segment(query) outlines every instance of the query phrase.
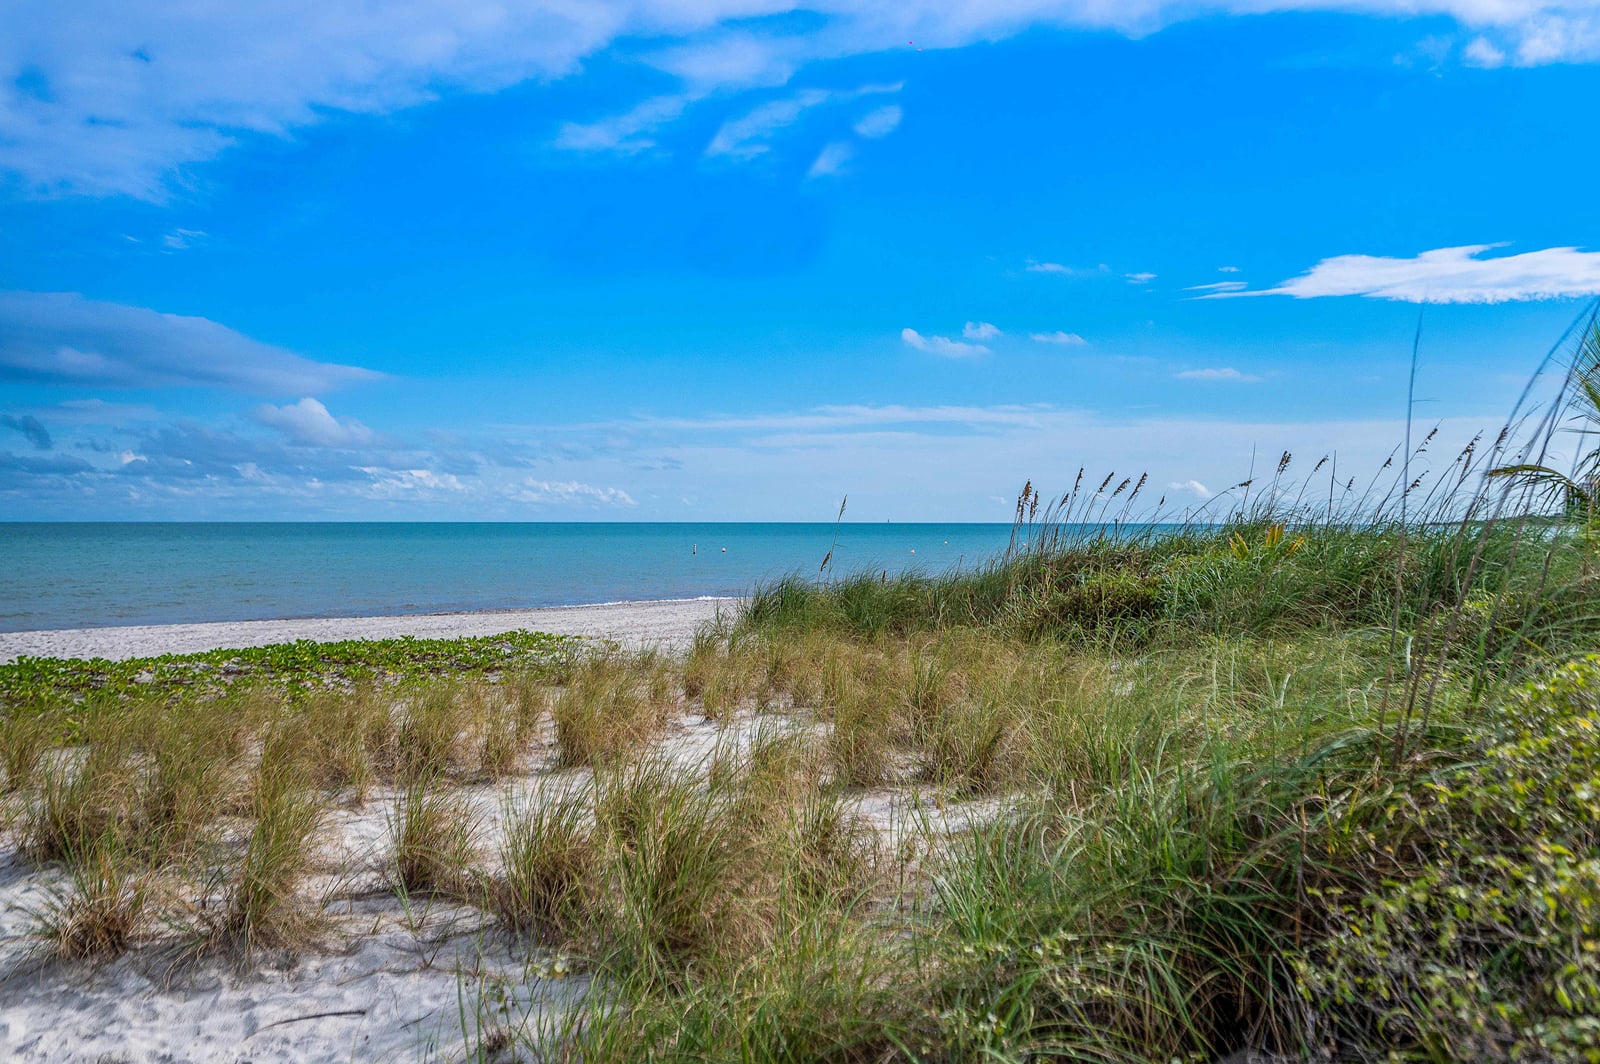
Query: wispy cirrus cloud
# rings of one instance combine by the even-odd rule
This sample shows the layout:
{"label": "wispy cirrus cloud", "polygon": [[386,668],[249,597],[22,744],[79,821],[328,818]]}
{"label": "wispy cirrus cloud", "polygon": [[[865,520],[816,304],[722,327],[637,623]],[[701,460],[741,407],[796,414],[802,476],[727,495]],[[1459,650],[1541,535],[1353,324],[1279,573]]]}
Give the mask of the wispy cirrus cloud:
{"label": "wispy cirrus cloud", "polygon": [[903,119],[903,110],[900,105],[890,104],[870,111],[855,123],[852,128],[857,135],[870,139],[882,138],[895,130]]}
{"label": "wispy cirrus cloud", "polygon": [[150,309],[92,300],[75,293],[0,292],[0,379],[62,384],[91,384],[101,387],[218,387],[268,395],[319,393],[351,383],[379,378],[380,374],[362,368],[313,361],[281,347],[257,341],[206,318],[163,313]]}
{"label": "wispy cirrus cloud", "polygon": [[[1591,0],[1229,0],[1200,5],[1186,0],[1031,0],[976,6],[917,0],[892,6],[860,0],[835,0],[824,6],[727,0],[688,4],[678,0],[594,0],[584,3],[419,0],[399,8],[350,0],[287,0],[269,5],[159,3],[155,0],[79,0],[68,20],[50,0],[17,0],[0,10],[0,76],[12,90],[0,96],[0,165],[36,195],[78,193],[164,199],[184,166],[210,159],[250,137],[285,137],[337,114],[388,114],[453,93],[491,93],[519,83],[581,76],[585,60],[612,49],[676,78],[680,85],[615,119],[563,128],[556,141],[570,148],[640,150],[691,101],[708,95],[783,85],[808,63],[876,52],[914,38],[922,48],[945,49],[1006,38],[1039,26],[1144,34],[1190,18],[1334,9],[1390,18],[1446,16],[1474,35],[1465,60],[1481,65],[1586,62],[1600,57],[1600,19]],[[750,19],[803,11],[811,17],[803,29],[782,18]]]}
{"label": "wispy cirrus cloud", "polygon": [[1184,289],[1186,291],[1207,294],[1239,292],[1248,288],[1248,283],[1243,281],[1225,281],[1189,286]]}
{"label": "wispy cirrus cloud", "polygon": [[807,171],[807,176],[813,178],[831,176],[843,173],[855,153],[854,148],[850,143],[843,141],[835,141],[828,144],[821,150]]}
{"label": "wispy cirrus cloud", "polygon": [[[748,159],[770,151],[772,139],[813,110],[873,95],[900,92],[901,83],[864,85],[854,89],[832,89],[810,88],[801,90],[788,96],[759,105],[742,116],[724,123],[705,150],[706,156],[726,156],[738,159]],[[892,124],[876,136],[886,135],[893,128]]]}
{"label": "wispy cirrus cloud", "polygon": [[1557,247],[1517,254],[1486,257],[1486,253],[1505,245],[1482,244],[1436,249],[1407,258],[1360,255],[1345,255],[1324,259],[1305,273],[1269,289],[1214,291],[1200,298],[1226,298],[1279,295],[1303,299],[1350,296],[1416,303],[1445,303],[1488,304],[1589,296],[1600,292],[1600,253],[1572,247]]}
{"label": "wispy cirrus cloud", "polygon": [[1262,378],[1231,367],[1216,367],[1214,368],[1200,368],[1181,371],[1174,374],[1177,379],[1184,380],[1213,381],[1225,381],[1245,383],[1259,382]]}
{"label": "wispy cirrus cloud", "polygon": [[679,118],[691,105],[703,98],[704,93],[677,93],[648,98],[626,112],[588,123],[566,122],[560,128],[554,141],[555,147],[581,152],[613,152],[621,154],[634,154],[656,146],[655,133]]}

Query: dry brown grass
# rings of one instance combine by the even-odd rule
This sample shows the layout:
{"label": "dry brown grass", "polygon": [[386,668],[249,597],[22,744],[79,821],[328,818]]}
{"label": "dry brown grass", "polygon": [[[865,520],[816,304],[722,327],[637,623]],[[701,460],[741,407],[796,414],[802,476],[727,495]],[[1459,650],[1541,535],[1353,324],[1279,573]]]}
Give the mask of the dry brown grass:
{"label": "dry brown grass", "polygon": [[103,961],[113,959],[127,950],[141,930],[145,919],[150,889],[150,871],[114,833],[90,842],[87,852],[72,855],[70,886],[54,896],[36,916],[34,934],[51,957],[69,961]]}

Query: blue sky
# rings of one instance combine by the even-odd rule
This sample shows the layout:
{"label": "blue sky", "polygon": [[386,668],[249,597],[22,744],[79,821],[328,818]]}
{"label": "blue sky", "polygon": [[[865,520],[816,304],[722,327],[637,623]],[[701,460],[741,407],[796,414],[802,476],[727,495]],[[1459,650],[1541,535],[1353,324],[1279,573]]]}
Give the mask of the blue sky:
{"label": "blue sky", "polygon": [[1141,474],[1181,508],[1244,478],[1254,452],[1374,469],[1400,437],[1411,336],[1424,314],[1419,415],[1455,441],[1498,427],[1531,369],[1600,286],[1599,141],[1591,127],[1600,88],[1600,4],[1499,0],[1385,2],[1004,0],[972,5],[708,0],[520,4],[418,1],[398,13],[337,0],[250,6],[23,1],[0,17],[0,519],[355,519],[828,520],[845,493],[858,520],[1006,520],[1023,480],[1064,489],[1078,470]]}

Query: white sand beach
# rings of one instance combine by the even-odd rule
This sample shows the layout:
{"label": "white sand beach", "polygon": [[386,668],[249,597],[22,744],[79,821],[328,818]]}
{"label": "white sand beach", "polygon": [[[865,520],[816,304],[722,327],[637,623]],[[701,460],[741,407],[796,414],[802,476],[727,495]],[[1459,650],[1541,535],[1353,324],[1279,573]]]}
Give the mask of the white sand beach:
{"label": "white sand beach", "polygon": [[0,664],[21,656],[122,659],[227,648],[254,647],[305,639],[322,642],[400,637],[445,638],[491,635],[520,629],[612,639],[630,647],[653,645],[668,649],[685,648],[697,626],[736,606],[738,598],[707,598],[629,602],[563,607],[375,617],[293,619],[45,630],[0,633]]}

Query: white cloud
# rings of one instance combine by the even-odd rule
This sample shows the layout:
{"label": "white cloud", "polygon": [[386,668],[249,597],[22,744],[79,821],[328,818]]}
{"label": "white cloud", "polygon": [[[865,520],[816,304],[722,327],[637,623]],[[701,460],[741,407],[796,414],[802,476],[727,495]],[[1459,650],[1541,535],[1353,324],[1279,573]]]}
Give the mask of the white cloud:
{"label": "white cloud", "polygon": [[1225,281],[1213,283],[1189,286],[1184,289],[1186,291],[1206,293],[1222,293],[1237,292],[1247,288],[1248,284],[1243,281]]}
{"label": "white cloud", "polygon": [[724,155],[745,159],[770,151],[770,140],[783,130],[797,122],[806,112],[819,107],[871,95],[898,92],[902,86],[898,84],[867,85],[851,90],[808,88],[787,97],[762,104],[740,117],[723,124],[705,151],[706,156]]}
{"label": "white cloud", "polygon": [[840,174],[854,154],[854,149],[849,143],[840,141],[830,143],[823,148],[807,171],[807,176],[812,178]]}
{"label": "white cloud", "polygon": [[1191,479],[1186,481],[1170,483],[1167,488],[1171,491],[1192,493],[1203,501],[1211,498],[1214,493],[1198,480]]}
{"label": "white cloud", "polygon": [[564,122],[554,142],[556,146],[568,150],[588,152],[609,151],[632,154],[654,147],[656,142],[651,134],[679,118],[686,109],[701,97],[695,94],[680,93],[649,98],[623,114],[612,116],[593,123]]}
{"label": "white cloud", "polygon": [[1592,15],[1593,5],[1574,4],[1567,7],[1575,13],[1568,15],[1549,10],[1559,5],[1541,5],[1545,10],[1523,22],[1511,36],[1515,43],[1515,54],[1517,65],[1534,66],[1558,62],[1591,61],[1600,56],[1600,19]]}
{"label": "white cloud", "polygon": [[355,419],[336,419],[321,402],[314,398],[306,397],[296,403],[279,406],[264,404],[256,409],[255,418],[262,424],[280,431],[293,442],[308,446],[331,447],[351,447],[371,443],[375,437],[373,431]]}
{"label": "white cloud", "polygon": [[469,489],[456,475],[425,469],[389,469],[373,466],[356,467],[373,478],[366,492],[374,498],[403,498],[420,494],[425,495],[443,492],[464,493]]}
{"label": "white cloud", "polygon": [[872,110],[862,117],[853,127],[856,133],[864,138],[874,139],[886,136],[897,128],[903,117],[903,109],[898,105],[891,104]]}
{"label": "white cloud", "polygon": [[991,339],[1002,335],[1002,331],[992,323],[969,321],[964,325],[962,335],[964,339],[972,341],[981,341]]}
{"label": "white cloud", "polygon": [[1218,272],[1229,273],[1236,273],[1240,272],[1240,267],[1229,265],[1224,266],[1218,267]]}
{"label": "white cloud", "polygon": [[1157,274],[1150,272],[1137,272],[1133,273],[1128,273],[1124,275],[1127,281],[1132,284],[1141,285],[1147,284],[1156,278]]}
{"label": "white cloud", "polygon": [[1029,337],[1032,341],[1040,343],[1063,346],[1081,346],[1088,343],[1081,335],[1058,330],[1053,332],[1045,333],[1030,333]]}
{"label": "white cloud", "polygon": [[1082,268],[1069,266],[1061,263],[1048,261],[1038,261],[1029,259],[1025,267],[1026,271],[1072,277],[1084,277],[1101,276],[1109,274],[1110,270],[1108,265],[1102,263],[1094,267]]}
{"label": "white cloud", "polygon": [[204,240],[207,235],[204,231],[178,228],[164,235],[162,241],[163,247],[169,250],[185,250]]}
{"label": "white cloud", "polygon": [[[687,96],[783,84],[806,63],[876,52],[912,38],[923,48],[951,48],[1006,38],[1036,26],[1104,30],[1141,35],[1189,18],[1299,10],[1344,10],[1391,18],[1448,16],[1522,65],[1600,58],[1600,23],[1591,0],[1169,0],[1020,0],[980,5],[917,0],[891,5],[865,0],[832,0],[820,8],[787,0],[524,0],[420,0],[399,6],[352,0],[280,0],[271,4],[174,4],[157,0],[76,0],[67,19],[56,0],[14,0],[0,9],[0,76],[13,90],[0,97],[0,169],[12,171],[36,194],[76,192],[163,199],[185,166],[209,160],[247,136],[286,136],[338,113],[385,114],[456,92],[494,92],[518,83],[576,75],[586,60],[612,47],[680,79]],[[660,124],[675,105],[657,105],[627,128],[567,127],[557,139],[570,146],[614,144],[637,151],[651,122]],[[787,20],[752,18],[804,11],[812,23],[799,31]]]}
{"label": "white cloud", "polygon": [[902,330],[901,337],[904,343],[916,349],[943,357],[954,358],[970,357],[989,353],[991,349],[981,344],[968,343],[937,335],[925,336],[909,327]]}
{"label": "white cloud", "polygon": [[634,507],[638,504],[626,491],[611,487],[602,488],[575,481],[556,482],[531,478],[525,478],[510,495],[517,501],[539,504],[568,504]]}
{"label": "white cloud", "polygon": [[1226,367],[1202,368],[1178,372],[1174,376],[1178,379],[1212,381],[1257,382],[1261,379],[1257,376],[1245,373],[1235,368]]}
{"label": "white cloud", "polygon": [[1351,254],[1324,259],[1303,275],[1266,290],[1211,293],[1203,299],[1282,294],[1302,299],[1338,296],[1353,296],[1416,303],[1496,303],[1586,296],[1600,293],[1600,253],[1565,247],[1485,258],[1483,254],[1501,245],[1487,244],[1435,249],[1407,259]]}
{"label": "white cloud", "polygon": [[1463,57],[1470,65],[1486,68],[1493,68],[1505,65],[1506,54],[1484,37],[1480,36],[1472,40],[1463,50]]}
{"label": "white cloud", "polygon": [[367,369],[311,361],[283,348],[259,342],[205,318],[162,313],[155,310],[92,300],[75,293],[0,292],[0,379],[109,387],[224,387],[264,395],[307,394],[381,376]]}

